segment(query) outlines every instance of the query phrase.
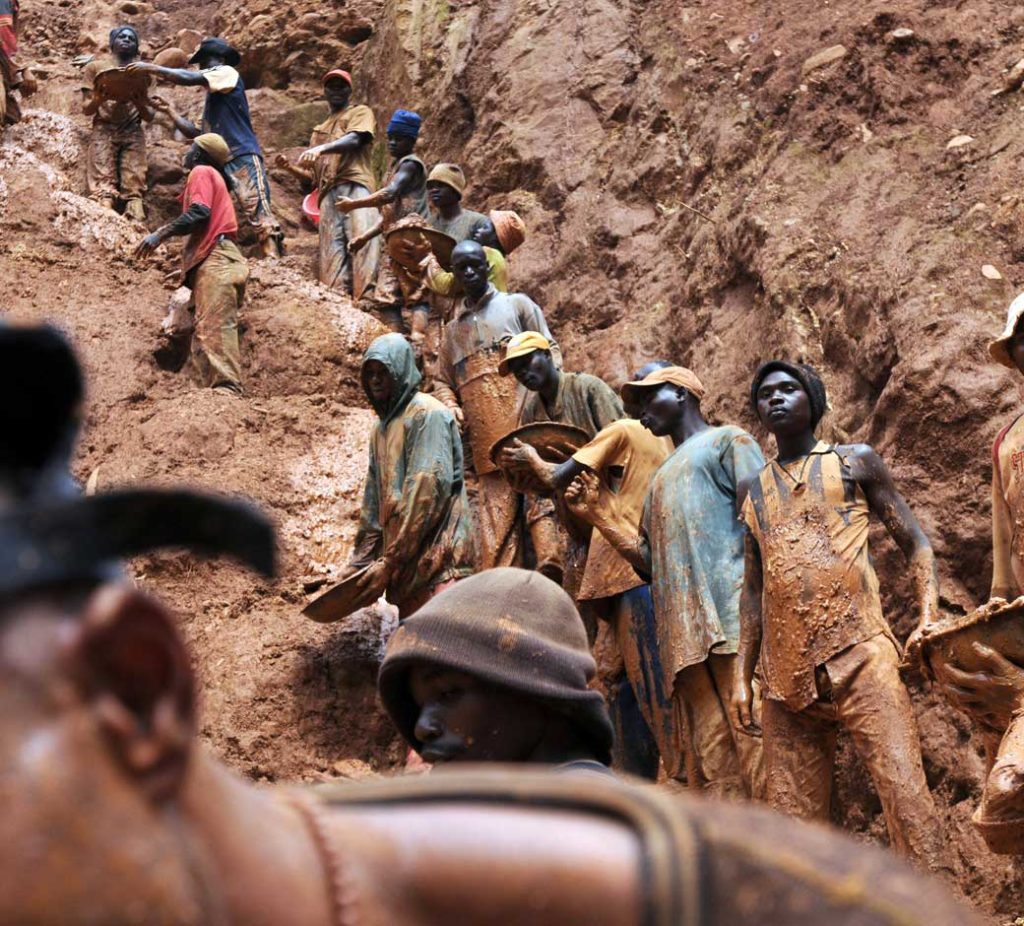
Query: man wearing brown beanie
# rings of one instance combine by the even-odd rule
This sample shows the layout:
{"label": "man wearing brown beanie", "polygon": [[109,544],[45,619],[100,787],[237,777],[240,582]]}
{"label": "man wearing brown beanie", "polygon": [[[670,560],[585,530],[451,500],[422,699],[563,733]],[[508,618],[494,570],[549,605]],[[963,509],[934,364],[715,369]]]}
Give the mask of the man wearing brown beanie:
{"label": "man wearing brown beanie", "polygon": [[561,588],[537,572],[500,567],[467,578],[437,595],[400,626],[389,642],[377,683],[384,707],[408,743],[429,762],[507,762],[557,765],[563,768],[605,770],[610,760],[613,731],[603,696],[587,686],[596,671],[581,618],[570,598]]}

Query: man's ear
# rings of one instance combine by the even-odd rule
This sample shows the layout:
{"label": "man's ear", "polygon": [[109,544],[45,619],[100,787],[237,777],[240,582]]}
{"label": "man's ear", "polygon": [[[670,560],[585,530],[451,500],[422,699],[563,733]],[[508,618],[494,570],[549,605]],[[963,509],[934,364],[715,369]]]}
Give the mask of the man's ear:
{"label": "man's ear", "polygon": [[168,610],[156,600],[128,586],[108,584],[98,588],[87,604],[71,656],[74,670],[119,761],[153,802],[170,798],[180,789],[191,753],[195,731],[195,680],[186,649]]}

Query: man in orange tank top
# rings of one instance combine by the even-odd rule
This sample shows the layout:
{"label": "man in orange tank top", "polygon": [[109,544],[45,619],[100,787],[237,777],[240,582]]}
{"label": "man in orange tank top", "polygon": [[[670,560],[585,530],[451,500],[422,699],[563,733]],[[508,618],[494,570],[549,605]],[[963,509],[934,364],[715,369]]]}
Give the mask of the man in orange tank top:
{"label": "man in orange tank top", "polygon": [[864,444],[832,446],[816,439],[814,431],[827,406],[824,385],[811,367],[774,360],[757,370],[750,397],[761,421],[775,437],[779,455],[746,484],[742,515],[747,525],[745,579],[741,608],[740,670],[732,699],[740,725],[753,729],[751,683],[759,656],[766,689],[762,712],[768,802],[777,809],[799,817],[828,819],[837,730],[847,729],[878,790],[893,848],[934,870],[948,870],[938,816],[924,776],[919,738],[909,697],[899,674],[900,648],[882,613],[877,579],[868,552],[870,513],[878,515],[910,563],[921,621],[907,649],[916,655],[922,630],[937,614],[938,586],[931,546],[876,451]]}

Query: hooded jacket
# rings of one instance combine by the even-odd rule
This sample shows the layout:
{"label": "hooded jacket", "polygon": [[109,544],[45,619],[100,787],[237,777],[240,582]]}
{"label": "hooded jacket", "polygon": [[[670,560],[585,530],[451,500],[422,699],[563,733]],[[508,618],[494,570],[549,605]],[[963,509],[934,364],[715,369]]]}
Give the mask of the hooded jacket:
{"label": "hooded jacket", "polygon": [[361,517],[352,564],[360,567],[385,556],[393,569],[387,590],[389,599],[396,605],[436,585],[472,574],[474,555],[468,503],[464,483],[462,443],[453,414],[437,400],[418,391],[421,379],[410,344],[402,335],[390,334],[377,338],[364,355],[361,376],[365,390],[367,362],[378,361],[388,369],[393,381],[392,394],[384,405],[367,396],[379,419],[372,433]]}

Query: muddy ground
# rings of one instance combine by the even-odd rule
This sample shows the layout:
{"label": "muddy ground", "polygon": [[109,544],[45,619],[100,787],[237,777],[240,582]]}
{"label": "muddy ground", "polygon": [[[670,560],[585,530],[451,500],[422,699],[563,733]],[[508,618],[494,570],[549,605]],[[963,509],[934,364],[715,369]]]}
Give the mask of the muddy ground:
{"label": "muddy ground", "polygon": [[[641,360],[660,355],[691,365],[704,378],[717,417],[754,429],[745,390],[756,363],[778,353],[819,365],[832,394],[825,438],[869,441],[885,456],[939,552],[945,608],[966,611],[985,598],[990,572],[987,483],[991,440],[1021,404],[1016,381],[986,360],[985,339],[1001,327],[1006,304],[1024,281],[1020,191],[1022,95],[994,95],[1008,67],[1024,55],[1024,9],[1012,2],[847,1],[752,4],[738,0],[370,0],[326,5],[313,0],[26,2],[22,45],[46,81],[23,122],[0,142],[0,261],[6,286],[1,307],[21,318],[49,318],[69,330],[84,355],[91,381],[87,427],[75,471],[105,487],[137,482],[192,483],[253,496],[272,514],[281,531],[282,576],[267,584],[233,568],[169,554],[133,564],[140,582],[173,601],[193,648],[204,697],[203,735],[212,749],[255,779],[316,779],[393,766],[402,752],[374,705],[371,682],[385,613],[370,613],[353,628],[319,628],[300,617],[304,580],[343,563],[354,531],[370,418],[358,395],[358,356],[380,325],[312,282],[314,237],[300,222],[298,185],[276,172],[274,192],[290,249],[284,264],[255,263],[245,314],[246,399],[204,393],[154,366],[150,353],[167,298],[173,256],[143,266],[128,256],[139,229],[84,200],[75,54],[96,49],[117,20],[138,25],[151,53],[201,32],[222,32],[242,47],[256,125],[268,154],[296,150],[322,113],[314,77],[326,66],[354,67],[358,91],[384,120],[396,104],[418,109],[426,119],[422,147],[428,160],[455,159],[468,169],[472,208],[517,207],[531,234],[513,261],[514,283],[544,306],[572,369],[588,369],[618,384]],[[1004,923],[1024,912],[1018,864],[989,854],[969,824],[983,765],[968,724],[929,692],[914,691],[929,780],[941,805],[965,893]],[[878,801],[847,741],[843,742],[834,818],[861,838],[886,842]],[[173,213],[182,144],[159,128],[151,133],[151,224]],[[876,551],[889,616],[901,637],[911,628],[910,592],[898,550],[878,535]],[[181,89],[170,95],[197,114],[200,95]]]}

